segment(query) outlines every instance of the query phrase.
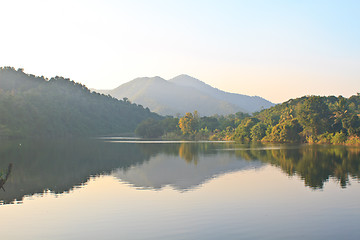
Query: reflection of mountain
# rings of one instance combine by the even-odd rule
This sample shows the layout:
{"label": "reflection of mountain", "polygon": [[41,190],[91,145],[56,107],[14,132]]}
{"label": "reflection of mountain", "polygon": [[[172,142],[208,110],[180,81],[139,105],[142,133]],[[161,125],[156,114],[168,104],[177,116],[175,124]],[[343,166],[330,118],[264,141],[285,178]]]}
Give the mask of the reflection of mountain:
{"label": "reflection of mountain", "polygon": [[[221,174],[242,170],[247,170],[253,168],[259,167],[263,165],[260,161],[247,161],[237,157],[234,155],[216,153],[207,155],[201,154],[194,156],[197,162],[189,163],[188,159],[181,159],[180,155],[175,156],[161,153],[150,158],[149,161],[143,164],[135,166],[125,170],[119,169],[113,172],[112,175],[137,187],[142,188],[159,189],[165,186],[169,185],[178,190],[188,190],[197,186]],[[183,145],[181,145],[180,150]]]}

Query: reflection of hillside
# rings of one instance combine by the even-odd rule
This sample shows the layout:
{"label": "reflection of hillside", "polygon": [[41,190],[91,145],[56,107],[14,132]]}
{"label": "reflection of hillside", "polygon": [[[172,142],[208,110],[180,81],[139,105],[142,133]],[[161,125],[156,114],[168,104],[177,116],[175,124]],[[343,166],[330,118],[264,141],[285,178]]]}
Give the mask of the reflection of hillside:
{"label": "reflection of hillside", "polygon": [[257,150],[240,151],[236,151],[235,154],[240,157],[248,160],[257,159],[261,160],[263,162],[271,164],[281,168],[286,173],[291,176],[291,175],[298,174],[305,181],[305,185],[314,188],[322,188],[325,181],[332,177],[338,180],[342,188],[346,187],[350,177],[359,178],[360,174],[360,149],[358,148],[335,147],[313,146],[303,146],[299,148],[283,148],[271,150],[265,150],[261,151]]}
{"label": "reflection of hillside", "polygon": [[[179,144],[172,144],[168,148],[161,143],[163,151],[159,151],[157,154],[153,154],[147,162],[125,170],[121,169],[114,171],[112,175],[139,188],[156,189],[160,189],[166,186],[171,186],[176,189],[181,191],[193,189],[207,181],[219,175],[231,172],[261,167],[262,165],[260,161],[247,161],[232,154],[215,150],[222,145],[211,143],[183,143]],[[145,144],[141,146],[143,151],[149,148],[149,144]],[[225,143],[222,147],[226,146]]]}
{"label": "reflection of hillside", "polygon": [[9,203],[15,200],[21,201],[24,196],[38,193],[42,193],[46,190],[50,190],[56,193],[60,193],[70,191],[74,186],[78,186],[86,182],[91,176],[109,173],[115,168],[126,169],[134,165],[143,163],[149,158],[134,144],[121,144],[105,143],[97,141],[85,140],[46,140],[42,141],[38,140],[21,141],[21,145],[17,142],[3,141],[0,147],[0,169],[6,169],[9,163],[13,163],[12,173],[6,183],[6,191],[0,192],[0,202]]}
{"label": "reflection of hillside", "polygon": [[91,176],[112,173],[119,178],[132,184],[137,187],[157,189],[170,185],[179,190],[191,189],[219,174],[262,166],[261,162],[271,164],[280,168],[289,175],[297,174],[303,178],[306,185],[312,188],[322,188],[325,181],[332,177],[338,180],[342,187],[346,187],[350,176],[359,179],[360,173],[360,148],[335,147],[307,146],[288,148],[272,148],[261,146],[248,146],[238,145],[209,143],[136,144],[128,143],[109,143],[92,140],[30,140],[21,142],[9,141],[2,141],[0,145],[0,169],[8,169],[9,163],[13,163],[12,171],[6,182],[5,191],[0,191],[0,202],[9,203],[15,200],[21,201],[24,196],[42,192],[49,190],[55,193],[63,193],[86,182]]}

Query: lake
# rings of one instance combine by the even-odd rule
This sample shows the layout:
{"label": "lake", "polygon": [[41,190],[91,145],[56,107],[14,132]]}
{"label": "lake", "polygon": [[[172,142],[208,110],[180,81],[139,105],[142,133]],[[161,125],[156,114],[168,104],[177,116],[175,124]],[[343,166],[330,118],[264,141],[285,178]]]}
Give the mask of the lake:
{"label": "lake", "polygon": [[100,139],[30,140],[0,140],[0,170],[3,187],[0,191],[0,222],[2,239],[277,239],[358,239],[360,235],[360,148],[337,146],[285,145],[256,145],[225,142],[182,142],[142,141],[138,139],[104,138]]}

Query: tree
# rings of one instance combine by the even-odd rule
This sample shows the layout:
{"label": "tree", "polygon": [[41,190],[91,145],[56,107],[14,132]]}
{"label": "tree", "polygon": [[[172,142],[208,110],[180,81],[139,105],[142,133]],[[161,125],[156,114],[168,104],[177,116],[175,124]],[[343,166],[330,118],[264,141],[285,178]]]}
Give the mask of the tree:
{"label": "tree", "polygon": [[236,128],[235,132],[234,139],[238,141],[250,141],[251,139],[250,130],[251,132],[252,127],[258,123],[259,121],[259,119],[252,117],[251,118],[247,118],[242,121],[240,125]]}
{"label": "tree", "polygon": [[330,124],[329,120],[331,116],[330,111],[328,106],[325,102],[323,97],[317,96],[310,96],[299,106],[297,114],[300,123],[304,128],[304,135],[317,135],[321,134],[325,132],[330,129]]}
{"label": "tree", "polygon": [[184,135],[187,134],[191,133],[194,129],[195,123],[195,119],[192,113],[188,112],[189,113],[186,113],[184,117],[180,118],[179,122],[179,126]]}
{"label": "tree", "polygon": [[160,124],[165,133],[172,132],[176,132],[180,131],[179,124],[178,126],[179,120],[178,118],[168,117],[162,120],[161,120]]}
{"label": "tree", "polygon": [[131,104],[131,101],[126,97],[124,97],[123,100],[124,103],[128,103]]}
{"label": "tree", "polygon": [[286,143],[290,143],[299,142],[301,139],[299,134],[302,130],[302,126],[298,123],[297,119],[284,119],[284,120],[280,122],[272,128],[270,135],[264,138],[265,141],[274,142]]}
{"label": "tree", "polygon": [[135,131],[136,135],[147,138],[157,138],[163,135],[163,130],[160,124],[160,122],[153,119],[147,119],[139,124]]}
{"label": "tree", "polygon": [[260,122],[259,122],[252,127],[250,132],[250,136],[253,141],[260,141],[264,136],[265,138],[267,127],[264,123]]}
{"label": "tree", "polygon": [[353,115],[347,117],[342,120],[342,124],[343,128],[347,131],[348,135],[356,135],[360,136],[360,119],[357,115],[353,114]]}
{"label": "tree", "polygon": [[199,128],[201,129],[206,127],[208,129],[212,131],[214,131],[214,130],[219,128],[219,122],[217,118],[213,117],[208,117],[204,116],[206,117],[201,117],[200,119]]}

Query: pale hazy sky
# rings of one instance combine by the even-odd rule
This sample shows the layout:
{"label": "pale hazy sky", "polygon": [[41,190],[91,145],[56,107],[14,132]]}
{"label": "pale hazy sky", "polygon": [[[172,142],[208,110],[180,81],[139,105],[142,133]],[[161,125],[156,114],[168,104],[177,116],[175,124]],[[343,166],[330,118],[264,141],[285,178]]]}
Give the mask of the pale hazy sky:
{"label": "pale hazy sky", "polygon": [[340,0],[336,1],[326,0],[262,0],[235,1],[221,0],[216,1],[178,0],[132,0],[116,1],[104,0],[98,1],[0,0],[1,43],[0,66],[12,66],[16,68],[24,68],[25,72],[48,77],[60,75],[85,84],[90,88],[107,89],[114,88],[137,77],[150,76],[160,76],[167,79],[183,74],[188,74],[222,90],[250,95],[258,95],[274,102],[278,102],[305,95],[342,95],[347,97],[360,91],[360,1]]}

